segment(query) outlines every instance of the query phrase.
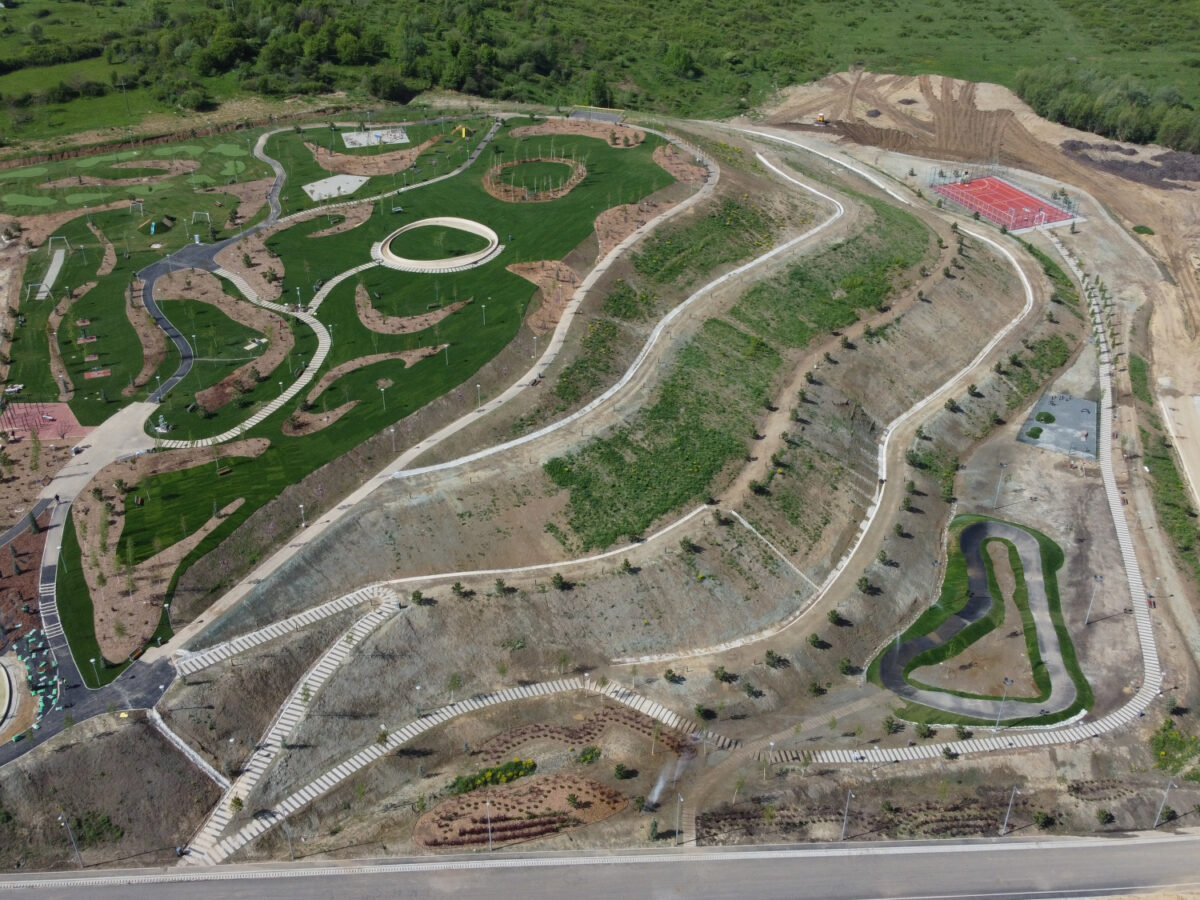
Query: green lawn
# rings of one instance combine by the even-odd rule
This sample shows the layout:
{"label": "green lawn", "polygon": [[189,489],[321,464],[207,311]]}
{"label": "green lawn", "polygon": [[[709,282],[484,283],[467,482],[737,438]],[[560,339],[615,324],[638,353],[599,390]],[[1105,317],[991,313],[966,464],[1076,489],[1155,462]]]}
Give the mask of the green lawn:
{"label": "green lawn", "polygon": [[283,191],[285,212],[294,212],[330,202],[312,202],[302,190],[303,185],[330,177],[331,173],[318,165],[311,150],[304,146],[307,141],[325,149],[332,145],[334,153],[367,156],[412,148],[439,134],[443,138],[438,144],[423,151],[413,167],[405,172],[372,177],[353,193],[354,198],[364,198],[425,181],[448,172],[461,165],[486,134],[489,120],[468,118],[461,121],[469,128],[466,139],[452,130],[456,123],[405,126],[411,142],[406,145],[385,146],[378,148],[347,149],[339,134],[353,129],[305,128],[278,133],[268,140],[265,152],[280,162],[288,176]]}
{"label": "green lawn", "polygon": [[429,225],[408,231],[394,238],[389,245],[392,252],[404,258],[423,260],[437,260],[476,252],[485,249],[488,245],[487,238],[455,228],[437,225]]}
{"label": "green lawn", "polygon": [[[257,460],[215,460],[213,464],[150,478],[138,491],[148,498],[143,507],[128,503],[120,553],[132,545],[135,561],[151,556],[155,545],[170,546],[207,519],[213,509],[242,496],[248,501],[186,558],[176,576],[228,536],[253,511],[310,472],[432,400],[464,384],[515,336],[534,286],[503,268],[520,259],[561,258],[590,233],[595,216],[609,205],[634,200],[669,183],[671,178],[650,159],[655,141],[633,149],[607,148],[602,140],[563,139],[590,157],[588,178],[563,199],[541,204],[511,204],[489,197],[479,182],[488,161],[482,158],[462,177],[421,188],[407,196],[405,221],[436,214],[453,214],[481,221],[500,232],[508,247],[498,259],[486,266],[447,276],[417,275],[376,267],[363,273],[363,284],[380,298],[372,301],[389,316],[425,312],[430,304],[473,298],[470,304],[427,331],[406,335],[375,335],[359,323],[354,304],[355,280],[338,285],[318,312],[333,333],[333,345],[326,368],[369,354],[449,342],[450,350],[405,369],[398,363],[379,363],[353,371],[336,381],[317,406],[359,399],[357,407],[327,429],[305,437],[286,437],[280,428],[302,397],[246,434],[270,438],[272,447]],[[397,215],[376,213],[366,224],[347,232],[314,240],[307,235],[328,225],[323,219],[293,226],[269,240],[285,269],[285,296],[302,284],[302,292],[367,257],[371,243],[397,228]],[[185,419],[178,436],[229,427],[219,416],[207,421],[194,414]],[[297,329],[297,358],[311,357],[316,340],[307,329]],[[271,373],[252,395],[274,396],[278,373]],[[519,141],[503,138],[501,153],[516,152]],[[394,382],[382,398],[375,382],[384,377]],[[190,392],[186,383],[179,399],[167,401],[181,404]],[[232,468],[228,475],[217,476],[218,465]]]}
{"label": "green lawn", "polygon": [[570,164],[537,160],[510,166],[502,170],[500,178],[506,184],[526,188],[531,191],[544,191],[559,188],[569,179],[573,170]]}
{"label": "green lawn", "polygon": [[[68,516],[61,536],[62,550],[57,571],[56,592],[57,607],[71,652],[85,684],[92,689],[112,681],[128,667],[130,660],[107,660],[101,652],[94,630],[94,609],[82,571],[81,553],[72,517]],[[164,614],[160,610],[160,622],[150,640],[167,639],[171,633]],[[97,660],[95,673],[90,664],[91,659]],[[111,585],[109,590],[120,590],[119,585]]]}

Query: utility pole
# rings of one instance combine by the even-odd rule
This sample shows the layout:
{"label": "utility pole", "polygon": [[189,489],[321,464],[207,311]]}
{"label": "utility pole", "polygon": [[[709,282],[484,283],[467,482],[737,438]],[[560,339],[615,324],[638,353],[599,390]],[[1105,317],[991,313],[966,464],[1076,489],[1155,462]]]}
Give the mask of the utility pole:
{"label": "utility pole", "polygon": [[852,790],[848,790],[847,797],[844,810],[843,821],[840,840],[844,841],[847,828],[848,818],[848,812],[851,799],[854,797]]}
{"label": "utility pole", "polygon": [[1084,625],[1085,627],[1089,624],[1090,616],[1099,586],[1103,581],[1103,575],[1094,575],[1095,583],[1092,595],[1086,612]]}

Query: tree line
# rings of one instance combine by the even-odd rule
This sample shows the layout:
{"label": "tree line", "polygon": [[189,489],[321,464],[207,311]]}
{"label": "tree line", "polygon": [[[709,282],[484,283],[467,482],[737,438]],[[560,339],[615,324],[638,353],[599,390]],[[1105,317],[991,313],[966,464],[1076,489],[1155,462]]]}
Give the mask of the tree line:
{"label": "tree line", "polygon": [[[1111,77],[1086,68],[1062,64],[1018,70],[1015,79],[1015,90],[1037,113],[1045,118],[1074,128],[1133,143],[1157,143],[1173,149],[1190,152],[1200,152],[1200,113],[1183,101],[1177,88],[1170,85],[1152,88],[1133,76]],[[1192,77],[1200,77],[1199,71]]]}

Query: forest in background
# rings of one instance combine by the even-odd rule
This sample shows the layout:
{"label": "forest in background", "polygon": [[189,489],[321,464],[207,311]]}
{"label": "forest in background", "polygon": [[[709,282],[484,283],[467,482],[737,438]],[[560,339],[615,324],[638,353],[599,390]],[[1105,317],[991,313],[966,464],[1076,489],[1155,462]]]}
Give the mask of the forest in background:
{"label": "forest in background", "polygon": [[1001,5],[968,0],[653,0],[640,4],[603,0],[400,0],[391,2],[299,0],[11,0],[0,13],[0,137],[6,142],[93,126],[88,112],[106,124],[132,124],[148,112],[181,109],[202,111],[242,94],[281,98],[343,90],[352,96],[402,104],[425,89],[440,88],[496,99],[564,106],[580,103],[683,115],[721,117],[751,108],[780,88],[854,66],[910,74],[930,72],[1009,85],[1045,117],[1114,138],[1200,151],[1200,0],[1012,0]]}

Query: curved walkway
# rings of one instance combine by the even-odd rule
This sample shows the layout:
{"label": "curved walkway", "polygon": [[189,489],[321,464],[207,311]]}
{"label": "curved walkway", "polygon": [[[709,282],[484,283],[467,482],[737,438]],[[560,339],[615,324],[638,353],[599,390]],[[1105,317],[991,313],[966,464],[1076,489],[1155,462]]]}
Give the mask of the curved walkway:
{"label": "curved walkway", "polygon": [[[314,800],[333,789],[370,764],[410,742],[421,734],[458,716],[501,703],[534,698],[572,691],[585,691],[601,694],[659,721],[668,727],[723,749],[731,749],[738,745],[735,741],[704,729],[696,723],[631,690],[614,683],[601,687],[577,676],[482,694],[429,711],[388,736],[385,741],[372,743],[294,793],[229,836],[220,837],[231,818],[230,803],[243,787],[253,787],[276,757],[270,749],[285,739],[302,717],[298,707],[281,716],[262,743],[263,752],[252,761],[248,770],[257,773],[244,785],[241,777],[219,802],[213,813],[189,846],[191,852],[181,861],[181,865],[209,865],[222,862],[235,852]],[[345,641],[338,641],[331,654],[340,646],[350,648]],[[297,692],[307,683],[301,680]]]}
{"label": "curved walkway", "polygon": [[961,550],[967,562],[968,582],[968,599],[962,610],[950,616],[934,631],[901,643],[894,652],[888,650],[880,661],[880,677],[885,687],[908,700],[953,714],[985,719],[1004,715],[1006,700],[976,695],[961,696],[945,691],[916,687],[903,674],[909,663],[920,654],[946,643],[970,625],[985,618],[1002,598],[994,597],[990,591],[982,544],[989,539],[998,538],[1013,544],[1020,556],[1029,609],[1035,625],[1039,653],[1051,685],[1051,695],[1045,699],[1008,696],[1010,718],[1024,718],[1020,703],[1037,703],[1038,716],[1063,712],[1076,702],[1078,692],[1064,661],[1046,593],[1041,546],[1035,537],[1023,528],[1005,522],[982,521],[963,528],[960,538]]}
{"label": "curved walkway", "polygon": [[[1034,292],[1026,274],[1009,250],[982,234],[963,228],[963,232],[986,243],[1010,262],[1022,284],[1026,299],[1021,312],[992,338],[967,365],[928,395],[901,414],[884,428],[877,450],[877,478],[872,498],[855,539],[846,552],[808,603],[782,622],[736,640],[676,653],[651,654],[614,660],[616,664],[637,664],[666,662],[709,655],[758,642],[777,635],[802,619],[806,613],[830,591],[859,552],[877,517],[884,494],[888,489],[889,457],[896,453],[892,441],[899,433],[907,433],[906,428],[910,422],[954,392],[1003,340],[1031,314],[1034,304]],[[754,135],[768,138],[807,151],[808,147],[787,139],[751,130]],[[867,173],[853,170],[907,204],[907,200]],[[758,154],[759,161],[785,179],[796,180]]]}
{"label": "curved walkway", "polygon": [[[1092,723],[1051,730],[1030,730],[1006,733],[1004,737],[911,746],[893,749],[841,750],[820,751],[814,758],[819,762],[879,764],[903,760],[938,758],[946,748],[953,753],[988,752],[1003,749],[1080,742],[1124,726],[1142,715],[1161,692],[1162,677],[1146,599],[1145,589],[1115,478],[1112,461],[1113,385],[1113,360],[1103,325],[1103,316],[1097,291],[1089,286],[1077,263],[1051,231],[1045,232],[1080,284],[1084,285],[1094,328],[1098,352],[1102,402],[1099,432],[1099,451],[1102,479],[1126,574],[1142,653],[1143,675],[1139,690],[1125,705]],[[854,172],[897,198],[904,199],[874,175],[846,160],[789,138],[753,131],[757,135],[807,150]],[[780,761],[790,757],[776,754]]]}

